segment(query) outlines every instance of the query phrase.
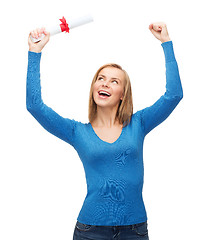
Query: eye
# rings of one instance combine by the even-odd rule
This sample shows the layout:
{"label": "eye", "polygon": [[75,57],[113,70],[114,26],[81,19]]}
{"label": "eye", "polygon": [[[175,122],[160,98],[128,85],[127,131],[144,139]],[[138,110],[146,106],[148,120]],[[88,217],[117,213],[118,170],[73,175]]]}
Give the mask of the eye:
{"label": "eye", "polygon": [[98,80],[104,79],[103,78],[103,77],[99,77]]}
{"label": "eye", "polygon": [[114,83],[115,81],[118,85],[118,81],[117,80],[113,80]]}

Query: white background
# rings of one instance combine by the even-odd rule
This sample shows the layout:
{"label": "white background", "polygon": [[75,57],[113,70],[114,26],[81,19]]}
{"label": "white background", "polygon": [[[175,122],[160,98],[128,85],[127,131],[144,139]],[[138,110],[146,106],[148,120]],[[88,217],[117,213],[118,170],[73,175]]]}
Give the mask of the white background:
{"label": "white background", "polygon": [[212,170],[212,136],[213,132],[212,83],[213,78],[212,67],[212,56],[213,52],[212,41],[212,12],[211,1],[176,1],[164,0],[138,1],[110,0],[46,1],[42,0],[32,1],[12,1],[8,0],[0,7],[1,37],[1,69],[0,74],[1,92],[0,96],[1,116],[0,133],[1,139],[0,162],[0,240],[20,239],[25,240],[71,240],[77,217],[86,195],[86,182],[83,166],[75,150],[68,144],[48,133],[29,113],[26,108],[26,84],[28,44],[27,40],[29,32],[35,28],[50,25],[63,16],[80,16],[91,12],[95,22],[73,29],[70,33],[63,33],[53,36],[42,52],[41,73],[42,97],[45,103],[61,115],[83,122],[88,122],[88,105],[90,84],[97,69],[105,63],[112,62],[120,64],[129,74],[131,81],[133,94],[134,112],[151,105],[165,92],[165,61],[161,42],[154,37],[148,28],[152,22],[165,22],[172,40],[182,82],[184,97],[172,114],[161,124],[147,135],[144,145],[144,160],[145,170],[143,195],[147,212],[149,235],[151,240],[190,240],[213,240],[212,224],[213,208],[212,185],[213,181]]}

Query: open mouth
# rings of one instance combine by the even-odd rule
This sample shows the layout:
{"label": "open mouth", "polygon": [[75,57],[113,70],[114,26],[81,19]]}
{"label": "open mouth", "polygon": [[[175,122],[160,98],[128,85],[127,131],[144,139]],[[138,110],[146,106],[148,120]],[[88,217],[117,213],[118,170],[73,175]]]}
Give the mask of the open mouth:
{"label": "open mouth", "polygon": [[102,91],[102,90],[98,92],[99,96],[102,98],[107,98],[111,96],[111,94],[105,91]]}

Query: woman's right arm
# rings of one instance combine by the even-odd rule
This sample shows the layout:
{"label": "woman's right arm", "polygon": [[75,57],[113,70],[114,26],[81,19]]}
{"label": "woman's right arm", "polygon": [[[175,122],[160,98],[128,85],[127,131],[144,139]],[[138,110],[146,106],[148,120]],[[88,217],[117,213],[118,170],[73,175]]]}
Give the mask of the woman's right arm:
{"label": "woman's right arm", "polygon": [[53,110],[45,104],[44,104],[41,96],[40,73],[40,62],[42,53],[41,52],[42,49],[48,41],[48,34],[47,38],[41,39],[45,41],[39,41],[40,44],[36,46],[36,44],[32,43],[31,39],[28,39],[29,46],[28,57],[27,81],[26,88],[26,105],[27,109],[32,115],[47,131],[63,140],[72,145],[74,140],[74,133],[75,125],[76,121],[66,118],[64,118],[58,114]]}

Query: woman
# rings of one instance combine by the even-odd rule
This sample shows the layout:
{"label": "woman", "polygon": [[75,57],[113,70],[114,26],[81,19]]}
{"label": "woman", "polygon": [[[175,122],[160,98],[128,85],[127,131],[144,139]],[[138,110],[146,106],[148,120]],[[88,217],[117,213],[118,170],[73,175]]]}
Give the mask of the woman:
{"label": "woman", "polygon": [[[133,114],[132,96],[130,80],[126,71],[116,64],[107,64],[99,68],[93,79],[91,85],[89,101],[89,123],[84,124],[73,119],[63,118],[50,108],[44,104],[41,97],[40,74],[40,64],[41,52],[43,48],[49,40],[49,33],[43,28],[30,32],[28,40],[29,47],[28,58],[27,87],[27,109],[40,124],[48,131],[73,146],[77,152],[83,164],[86,175],[87,185],[87,193],[81,210],[77,219],[73,237],[74,240],[85,239],[93,239],[97,240],[104,239],[132,239],[141,239],[145,240],[149,239],[147,225],[147,215],[142,197],[143,177],[143,144],[145,136],[154,128],[166,119],[171,113],[183,97],[183,93],[178,68],[173,49],[173,44],[168,34],[167,28],[165,23],[160,22],[149,25],[149,29],[157,39],[161,41],[165,56],[166,68],[166,92],[151,106],[138,111]],[[30,34],[37,39],[44,32],[45,38],[37,43],[33,43],[30,38]]]}

